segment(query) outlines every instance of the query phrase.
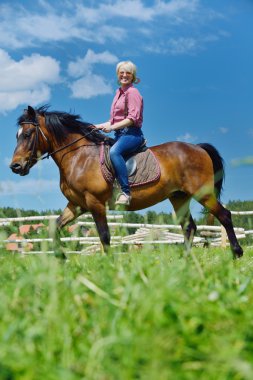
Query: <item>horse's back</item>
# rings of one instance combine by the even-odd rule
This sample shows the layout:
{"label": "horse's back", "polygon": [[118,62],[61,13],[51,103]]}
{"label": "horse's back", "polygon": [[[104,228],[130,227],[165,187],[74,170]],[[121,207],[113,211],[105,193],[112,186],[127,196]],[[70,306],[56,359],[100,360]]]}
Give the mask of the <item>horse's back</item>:
{"label": "horse's back", "polygon": [[198,145],[177,141],[167,142],[162,144],[150,147],[151,151],[162,161],[166,160],[171,159],[178,161],[182,161],[185,163],[185,159],[203,160],[209,159],[209,155]]}
{"label": "horse's back", "polygon": [[196,193],[201,186],[208,184],[214,185],[214,174],[212,160],[206,151],[197,145],[177,141],[173,141],[150,147],[151,150],[158,160],[161,168],[161,183],[170,183],[172,187],[173,187],[191,194]]}

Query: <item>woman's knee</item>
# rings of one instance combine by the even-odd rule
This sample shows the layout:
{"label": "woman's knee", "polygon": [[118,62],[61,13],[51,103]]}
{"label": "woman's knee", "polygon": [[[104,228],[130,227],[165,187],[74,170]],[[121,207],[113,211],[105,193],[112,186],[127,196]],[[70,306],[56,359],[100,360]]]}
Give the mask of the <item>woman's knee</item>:
{"label": "woman's knee", "polygon": [[116,149],[111,149],[110,152],[110,158],[113,164],[119,163],[123,161],[124,159],[121,153],[122,152],[120,152]]}
{"label": "woman's knee", "polygon": [[117,151],[118,150],[113,147],[115,146],[111,147],[110,152],[110,156],[111,160],[112,160],[116,158],[116,160],[118,156],[119,158],[119,152]]}

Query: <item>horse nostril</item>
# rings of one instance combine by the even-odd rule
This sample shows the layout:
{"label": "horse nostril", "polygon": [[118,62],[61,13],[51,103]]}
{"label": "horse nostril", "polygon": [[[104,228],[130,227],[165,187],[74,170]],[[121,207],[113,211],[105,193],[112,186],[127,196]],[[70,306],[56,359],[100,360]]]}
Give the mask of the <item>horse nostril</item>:
{"label": "horse nostril", "polygon": [[16,173],[20,171],[22,167],[21,166],[21,165],[17,163],[14,163],[10,165],[10,169],[14,172]]}

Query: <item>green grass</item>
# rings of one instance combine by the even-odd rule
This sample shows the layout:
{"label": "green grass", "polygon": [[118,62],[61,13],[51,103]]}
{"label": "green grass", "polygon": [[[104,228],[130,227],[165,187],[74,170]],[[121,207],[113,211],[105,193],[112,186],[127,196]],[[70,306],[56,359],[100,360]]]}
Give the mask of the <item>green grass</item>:
{"label": "green grass", "polygon": [[139,379],[152,380],[181,379],[230,380],[253,379],[253,284],[252,280],[253,250],[247,250],[242,259],[233,262],[230,250],[194,248],[189,256],[185,257],[182,248],[170,247],[157,250],[150,247],[138,252],[106,257],[98,255],[85,257],[73,256],[65,263],[51,256],[44,255],[24,257],[2,253],[0,257],[1,272],[0,279],[0,380],[20,379],[25,380],[75,380],[79,379],[98,380],[124,380]]}

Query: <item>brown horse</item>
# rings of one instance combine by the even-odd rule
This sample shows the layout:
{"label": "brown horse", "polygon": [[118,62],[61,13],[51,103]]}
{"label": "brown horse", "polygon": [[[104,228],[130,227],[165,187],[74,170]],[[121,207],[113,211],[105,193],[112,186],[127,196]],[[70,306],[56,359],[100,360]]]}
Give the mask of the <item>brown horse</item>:
{"label": "brown horse", "polygon": [[[35,110],[29,106],[18,120],[19,129],[17,135],[17,144],[10,167],[13,172],[23,176],[28,174],[30,169],[39,159],[51,156],[59,168],[60,174],[60,189],[68,200],[68,204],[57,221],[57,226],[61,228],[81,214],[87,211],[91,212],[95,222],[102,245],[106,250],[110,244],[110,235],[106,215],[106,202],[112,197],[113,187],[105,181],[101,173],[99,154],[100,145],[109,139],[90,124],[82,122],[79,116],[63,112],[49,112],[47,105]],[[188,244],[197,230],[189,209],[190,200],[194,198],[219,220],[226,230],[234,257],[242,257],[243,251],[238,242],[234,231],[230,211],[223,207],[218,199],[221,191],[224,175],[223,161],[216,149],[211,144],[200,144],[196,145],[180,142],[170,142],[150,148],[160,164],[161,176],[155,183],[143,185],[132,189],[132,199],[128,210],[140,210],[156,204],[168,198],[173,206],[184,233],[185,240]]]}

